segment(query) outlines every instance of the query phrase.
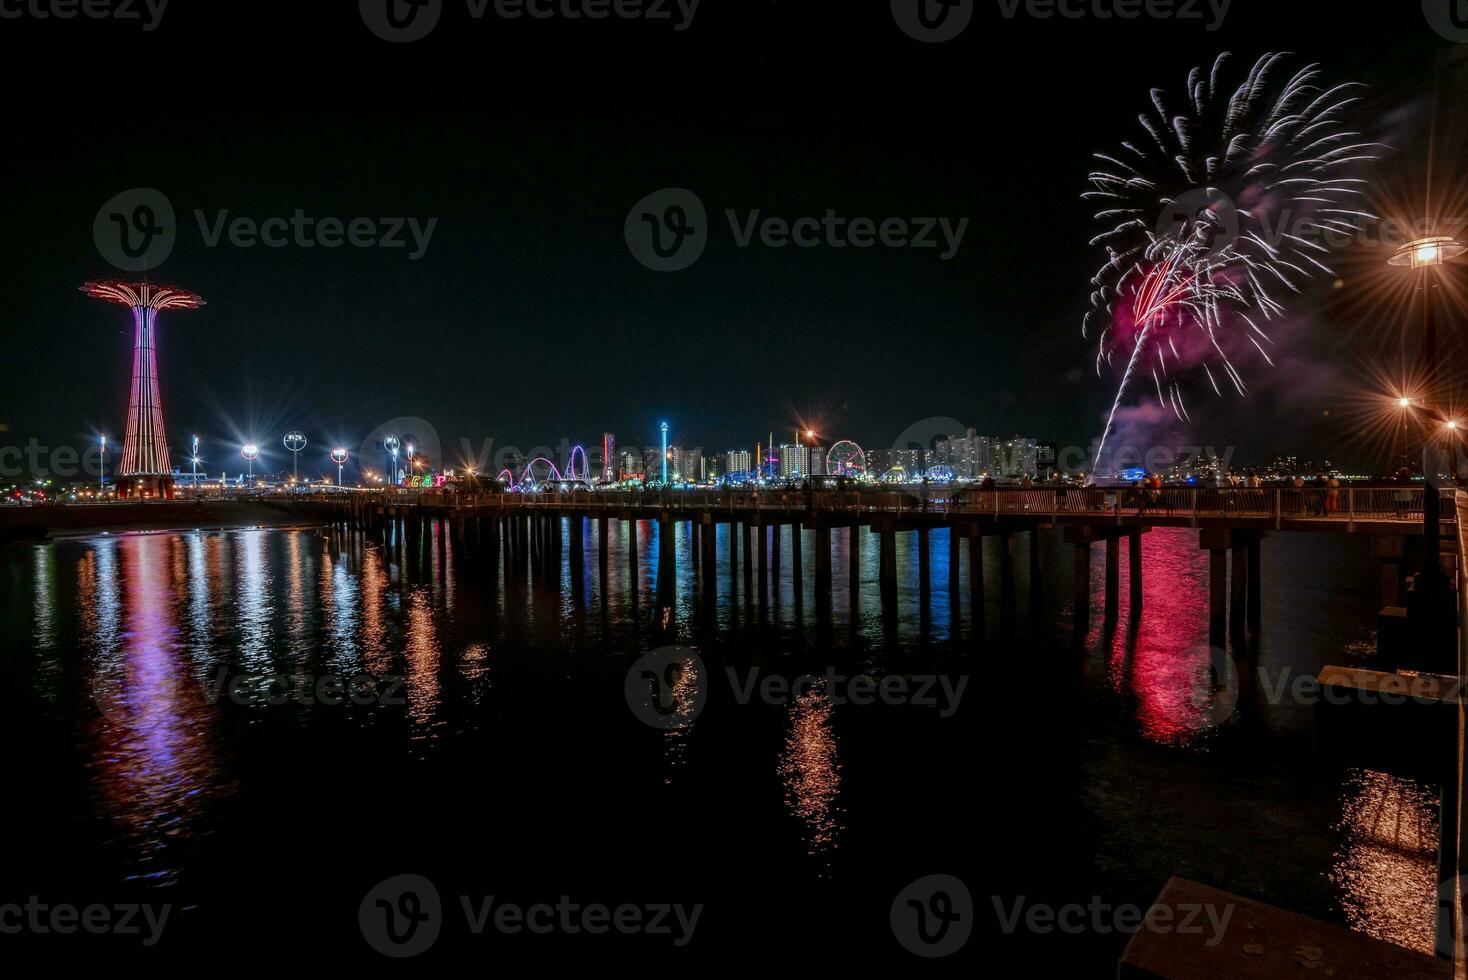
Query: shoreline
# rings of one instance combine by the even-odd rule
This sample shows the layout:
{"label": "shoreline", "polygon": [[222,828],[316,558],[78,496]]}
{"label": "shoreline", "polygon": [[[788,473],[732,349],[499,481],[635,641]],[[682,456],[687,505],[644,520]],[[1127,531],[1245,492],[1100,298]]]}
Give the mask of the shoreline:
{"label": "shoreline", "polygon": [[107,534],[183,532],[197,530],[236,530],[257,527],[274,529],[319,527],[324,522],[279,504],[230,501],[173,501],[91,505],[65,505],[0,509],[0,544],[33,542]]}

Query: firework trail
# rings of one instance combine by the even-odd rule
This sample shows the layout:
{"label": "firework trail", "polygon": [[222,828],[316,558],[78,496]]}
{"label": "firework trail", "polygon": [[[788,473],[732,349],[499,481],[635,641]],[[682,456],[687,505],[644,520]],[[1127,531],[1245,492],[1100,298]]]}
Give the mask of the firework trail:
{"label": "firework trail", "polygon": [[1231,95],[1222,81],[1230,55],[1224,53],[1206,76],[1200,67],[1189,72],[1184,112],[1173,116],[1160,88],[1151,91],[1152,111],[1138,117],[1148,139],[1123,143],[1120,154],[1095,154],[1107,169],[1091,172],[1086,200],[1101,202],[1096,218],[1111,227],[1090,242],[1106,249],[1107,259],[1092,279],[1091,308],[1082,327],[1085,337],[1101,324],[1096,365],[1100,376],[1118,350],[1131,350],[1096,456],[1094,475],[1133,381],[1149,361],[1160,404],[1182,421],[1189,421],[1183,387],[1171,371],[1200,365],[1215,394],[1222,396],[1218,375],[1242,396],[1248,389],[1221,341],[1241,334],[1272,365],[1264,326],[1286,314],[1276,294],[1299,293],[1303,283],[1318,273],[1335,274],[1323,261],[1330,251],[1323,238],[1354,235],[1373,216],[1352,206],[1363,194],[1364,180],[1351,176],[1357,166],[1377,158],[1381,144],[1365,142],[1340,119],[1345,109],[1357,101],[1355,82],[1322,88],[1318,64],[1302,68],[1280,88],[1270,82],[1285,54],[1265,54]]}

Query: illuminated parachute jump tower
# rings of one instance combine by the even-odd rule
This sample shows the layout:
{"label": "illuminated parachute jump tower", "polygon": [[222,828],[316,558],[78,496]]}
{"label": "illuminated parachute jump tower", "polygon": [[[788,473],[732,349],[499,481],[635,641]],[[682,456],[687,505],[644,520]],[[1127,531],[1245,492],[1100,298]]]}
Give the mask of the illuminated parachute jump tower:
{"label": "illuminated parachute jump tower", "polygon": [[122,461],[118,469],[117,484],[119,498],[173,499],[172,470],[163,420],[158,378],[155,336],[157,313],[167,310],[195,310],[206,304],[198,295],[171,286],[111,280],[86,283],[81,289],[87,296],[130,307],[136,320],[131,385]]}

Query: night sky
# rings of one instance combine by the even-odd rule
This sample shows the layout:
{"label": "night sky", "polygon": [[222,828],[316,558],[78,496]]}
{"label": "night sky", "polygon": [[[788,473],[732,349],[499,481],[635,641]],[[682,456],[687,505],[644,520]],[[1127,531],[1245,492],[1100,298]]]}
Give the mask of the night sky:
{"label": "night sky", "polygon": [[[355,1],[274,3],[173,0],[155,31],[119,21],[0,20],[10,124],[3,264],[10,281],[0,385],[4,445],[84,445],[101,429],[122,438],[131,317],[76,291],[84,280],[122,276],[99,254],[91,229],[103,202],[135,186],[160,189],[177,210],[178,245],[151,278],[198,291],[210,304],[200,312],[165,314],[159,343],[164,403],[176,463],[190,431],[203,435],[210,470],[238,469],[237,442],[252,437],[280,458],[280,435],[299,427],[323,453],[329,442],[356,446],[376,425],[403,415],[428,419],[446,444],[540,447],[616,433],[625,445],[651,444],[659,419],[670,419],[678,445],[741,448],[806,420],[825,435],[881,448],[922,418],[953,417],[982,431],[1084,445],[1097,436],[1115,384],[1093,374],[1094,347],[1080,336],[1097,229],[1081,196],[1093,153],[1135,137],[1153,85],[1176,91],[1191,67],[1230,49],[1244,66],[1268,50],[1286,50],[1373,87],[1352,122],[1400,147],[1383,172],[1401,179],[1425,168],[1425,138],[1435,121],[1440,181],[1455,179],[1467,130],[1451,78],[1468,52],[1431,31],[1417,2],[1337,4],[1236,0],[1217,32],[1196,21],[1005,19],[998,2],[980,2],[962,38],[930,46],[908,39],[882,1],[704,0],[687,31],[666,22],[469,19],[463,0],[449,0],[435,33],[415,44],[388,44],[366,29]],[[1281,368],[1247,364],[1255,396],[1197,402],[1192,428],[1158,433],[1159,443],[1235,446],[1245,460],[1296,449],[1359,458],[1345,400],[1383,334],[1380,313],[1353,299],[1351,277],[1291,302],[1305,319]],[[960,251],[948,262],[934,249],[738,248],[723,213],[970,220]],[[207,216],[438,219],[425,255],[410,261],[410,249],[207,247],[195,211]],[[695,190],[713,222],[705,255],[682,273],[653,273],[633,259],[622,230],[634,203],[666,186]]]}

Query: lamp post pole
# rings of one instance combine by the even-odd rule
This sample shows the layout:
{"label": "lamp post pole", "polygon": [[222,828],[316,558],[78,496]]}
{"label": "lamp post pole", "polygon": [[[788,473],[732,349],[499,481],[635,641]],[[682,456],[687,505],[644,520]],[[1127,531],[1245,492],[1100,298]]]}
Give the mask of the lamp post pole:
{"label": "lamp post pole", "polygon": [[101,450],[100,459],[100,476],[99,491],[105,500],[105,475],[106,457],[107,437],[103,433],[100,438],[100,446]]}
{"label": "lamp post pole", "polygon": [[[1437,287],[1436,270],[1468,250],[1450,237],[1431,237],[1408,243],[1397,250],[1390,261],[1391,265],[1410,268],[1415,274],[1422,294],[1424,382],[1424,407],[1431,413],[1436,410],[1438,368],[1435,291]],[[1440,565],[1440,468],[1425,434],[1423,442],[1424,505],[1423,510],[1424,555],[1421,584],[1425,593],[1436,595],[1446,587]]]}

